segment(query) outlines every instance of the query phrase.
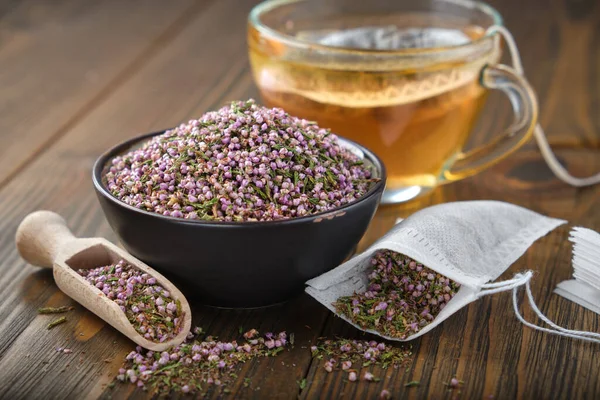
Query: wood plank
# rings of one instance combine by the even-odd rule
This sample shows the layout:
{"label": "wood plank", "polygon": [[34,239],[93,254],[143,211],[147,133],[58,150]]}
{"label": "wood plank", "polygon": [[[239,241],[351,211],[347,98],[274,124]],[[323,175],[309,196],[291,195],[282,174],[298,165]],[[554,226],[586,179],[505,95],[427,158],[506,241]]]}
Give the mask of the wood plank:
{"label": "wood plank", "polygon": [[[49,208],[64,214],[78,235],[101,235],[114,239],[103,219],[89,182],[89,171],[95,156],[114,143],[143,132],[166,127],[247,93],[250,83],[245,52],[245,18],[253,1],[232,1],[215,2],[154,59],[150,60],[142,70],[47,151],[2,190],[1,204],[14,213],[14,222],[3,222],[3,231],[14,231],[21,217],[36,208]],[[2,236],[0,248],[8,261],[0,267],[14,283],[13,289],[3,292],[7,299],[0,308],[1,330],[10,330],[10,335],[0,343],[0,371],[4,371],[0,392],[12,397],[30,397],[43,393],[51,397],[67,396],[74,393],[96,397],[114,376],[123,356],[134,347],[112,329],[78,307],[69,317],[72,321],[62,326],[63,330],[40,336],[44,321],[34,313],[36,307],[56,301],[66,301],[48,279],[50,275],[40,273],[30,274],[36,269],[25,265],[15,254],[11,235]],[[222,311],[195,306],[194,322],[227,340],[237,336],[239,325],[267,330],[302,327],[293,331],[300,342],[314,341],[327,313],[317,304],[304,296],[294,302],[278,307],[255,311]],[[252,384],[246,389],[241,378],[234,387],[238,392],[257,397],[264,393],[274,393],[283,398],[295,397],[299,391],[295,381],[302,379],[311,358],[309,350],[297,347],[275,359],[245,365],[241,377],[251,377]],[[77,357],[85,350],[83,368],[77,369],[65,357],[58,357],[53,349],[57,338],[63,337],[69,331],[69,343]],[[39,340],[33,350],[40,356],[22,363],[17,363],[29,341]],[[124,385],[106,395],[119,397],[132,393],[132,388]],[[21,202],[22,195],[40,197],[39,201]],[[79,341],[78,330],[91,325],[95,327],[86,332]],[[198,41],[199,37],[219,37],[219,41]],[[43,370],[45,374],[40,376],[27,371]],[[23,303],[24,296],[31,296],[30,304]],[[44,368],[44,361],[52,362],[52,368]],[[226,18],[232,22],[225,28],[222,21]],[[69,376],[61,381],[62,369]],[[315,326],[315,330],[304,328],[305,324]],[[36,285],[38,292],[25,289]],[[110,363],[97,362],[104,359],[115,360]],[[217,391],[207,393],[218,398]],[[186,63],[173,63],[184,58]]]}
{"label": "wood plank", "polygon": [[[382,378],[382,382],[357,385],[342,381],[340,373],[326,373],[323,362],[313,361],[307,377],[308,385],[301,398],[335,397],[343,393],[345,398],[374,398],[384,389],[390,390],[394,398],[447,398],[453,395],[443,383],[456,376],[466,382],[462,392],[463,398],[485,398],[489,395],[499,398],[593,398],[593,393],[600,393],[600,381],[595,373],[593,377],[587,371],[598,371],[600,360],[589,355],[594,354],[597,345],[536,332],[522,325],[513,314],[511,295],[507,293],[481,299],[462,310],[425,336],[410,343],[415,355],[409,371],[372,369],[374,375]],[[569,278],[572,272],[567,227],[562,227],[536,242],[500,279],[510,279],[514,273],[528,269],[537,271],[532,286],[534,297],[542,311],[559,325],[574,329],[598,332],[599,327],[597,315],[551,293],[558,283]],[[430,197],[404,207],[386,207],[380,210],[363,243],[370,243],[391,227],[398,216],[406,217],[418,209],[438,203],[470,199],[489,199],[488,191],[482,191],[490,171],[472,179],[442,188]],[[567,218],[572,226],[582,225],[600,231],[600,216],[589,209],[600,204],[600,187],[583,191],[574,203],[558,198],[541,202],[513,196],[509,193],[494,195],[494,199],[507,201],[560,218]],[[337,335],[347,338],[367,339],[376,338],[362,333],[335,317],[329,317],[324,333],[329,337]],[[536,321],[535,316],[527,304],[520,306],[529,321]],[[405,388],[404,384],[413,380],[421,381],[419,388]],[[588,173],[600,167],[600,158],[589,165]],[[523,303],[523,292],[519,297]]]}
{"label": "wood plank", "polygon": [[[28,398],[43,393],[51,398],[68,396],[145,398],[151,395],[121,384],[113,390],[103,390],[118,370],[122,357],[133,345],[79,307],[61,331],[43,332],[44,322],[34,313],[37,306],[70,303],[53,286],[49,273],[25,265],[15,252],[12,236],[21,217],[36,208],[48,208],[64,214],[79,235],[102,235],[114,240],[95,201],[88,172],[95,156],[117,141],[147,131],[166,127],[230,100],[256,94],[245,62],[244,19],[250,4],[228,1],[213,4],[169,45],[120,88],[68,132],[0,192],[0,316],[0,395]],[[596,372],[600,366],[592,345],[555,337],[523,328],[513,316],[510,294],[499,294],[474,303],[413,344],[414,359],[408,370],[375,371],[383,380],[377,383],[344,384],[342,373],[326,374],[321,362],[311,361],[307,347],[319,335],[367,338],[304,295],[288,304],[264,310],[244,311],[221,311],[193,304],[195,323],[227,340],[236,336],[240,325],[268,330],[288,329],[296,334],[296,348],[274,359],[260,360],[245,365],[238,381],[234,384],[232,398],[295,398],[298,393],[297,380],[306,375],[308,385],[301,398],[376,398],[383,387],[391,391],[395,398],[448,398],[456,396],[442,384],[455,375],[465,381],[461,398],[515,398],[595,398],[600,392],[600,383]],[[430,197],[402,206],[381,208],[361,245],[362,249],[390,228],[398,216],[406,216],[423,207],[447,201],[491,198],[513,202],[600,231],[598,208],[600,187],[576,191],[554,181],[534,153],[529,163],[509,159],[481,175],[437,190]],[[597,316],[551,293],[556,284],[570,275],[570,245],[566,242],[567,228],[561,228],[536,243],[503,277],[508,278],[518,270],[529,268],[539,271],[531,287],[541,309],[558,323],[576,329],[598,330]],[[515,0],[498,5],[506,8],[515,22],[522,12],[525,33],[538,27],[540,42],[549,28],[545,21],[553,13],[544,11],[539,23],[533,16],[540,3],[533,3],[525,7]],[[581,174],[600,169],[600,159],[574,148],[564,150],[564,160]],[[52,348],[63,344],[66,335],[75,353],[73,358],[58,357]],[[559,97],[562,90],[569,90],[570,81],[554,80],[547,92]],[[549,125],[577,111],[565,105],[550,115]],[[536,53],[539,40],[529,42],[526,34],[519,39],[526,54]],[[526,183],[518,180],[533,169],[540,182]],[[574,124],[587,123],[597,117],[587,113],[576,118]],[[423,384],[417,388],[404,388],[404,382],[419,379]],[[531,55],[529,71],[543,61]],[[197,38],[220,35],[218,44]],[[588,13],[570,10],[586,23]],[[531,310],[522,306],[526,319],[533,320]],[[252,378],[250,389],[242,386],[245,377]],[[541,90],[547,81],[539,78],[535,88]],[[220,393],[210,390],[208,396],[218,398]],[[302,327],[307,320],[312,329]],[[26,357],[27,350],[37,358]],[[592,95],[584,101],[594,103]]]}
{"label": "wood plank", "polygon": [[[388,389],[394,398],[551,398],[596,398],[600,392],[600,381],[596,372],[600,367],[600,361],[593,355],[598,345],[548,335],[522,326],[513,313],[511,295],[506,293],[479,300],[461,311],[430,333],[412,342],[414,359],[409,371],[373,369],[374,375],[382,378],[382,382],[356,385],[344,382],[338,374],[329,374],[323,368],[323,362],[313,362],[308,373],[308,385],[301,398],[332,398],[343,394],[343,398],[376,398],[382,389]],[[594,105],[598,103],[599,91],[589,89],[598,82],[597,63],[599,51],[597,36],[600,7],[591,1],[579,3],[554,0],[549,8],[540,2],[490,1],[500,10],[519,45],[528,77],[540,97],[542,122],[553,145],[561,145],[559,156],[577,176],[585,176],[600,171],[600,137]],[[457,200],[491,199],[511,202],[552,216],[569,220],[571,226],[583,225],[600,231],[600,215],[593,210],[600,205],[600,187],[576,190],[557,181],[541,159],[534,142],[530,142],[524,149],[495,167],[475,177],[439,189],[427,198],[404,205],[381,208],[363,241],[363,245],[375,240],[391,227],[398,216],[405,217],[426,206]],[[531,269],[537,271],[532,286],[533,295],[542,311],[559,325],[573,329],[598,331],[598,315],[551,293],[557,284],[571,276],[570,243],[566,240],[569,227],[562,227],[539,241],[499,279],[507,279],[520,270]],[[471,144],[483,143],[509,121],[511,113],[505,100],[499,94],[488,105]],[[325,331],[330,336],[338,334],[348,338],[371,338],[331,316],[327,321]],[[443,385],[455,376],[465,381],[460,395]],[[535,322],[536,318],[527,304],[520,306],[527,320]],[[422,382],[418,388],[405,388],[404,384],[414,379]],[[523,303],[523,293],[518,298]]]}
{"label": "wood plank", "polygon": [[61,0],[52,3],[28,1],[15,5],[0,20],[0,85],[3,89],[0,98],[0,186],[59,137],[64,134],[96,106],[104,101],[109,94],[158,51],[162,45],[177,33],[181,27],[210,1],[176,0],[168,4],[160,0],[132,1],[104,0],[84,3],[71,0]]}
{"label": "wood plank", "polygon": [[[519,48],[526,75],[538,95],[540,110],[540,123],[545,129],[551,144],[556,145],[580,146],[600,148],[600,138],[598,134],[600,126],[600,119],[594,110],[600,101],[599,81],[597,70],[600,51],[597,28],[600,17],[600,9],[594,1],[573,2],[561,0],[555,0],[547,2],[535,1],[522,4],[513,0],[507,1],[489,1],[501,14],[507,27],[513,35]],[[512,114],[504,95],[493,93],[477,128],[477,134],[471,139],[471,144],[482,143],[490,137],[498,134],[501,127],[506,126]],[[526,145],[524,149],[538,149],[533,141]],[[504,62],[509,63],[511,58],[504,56]],[[586,12],[573,11],[581,9]]]}

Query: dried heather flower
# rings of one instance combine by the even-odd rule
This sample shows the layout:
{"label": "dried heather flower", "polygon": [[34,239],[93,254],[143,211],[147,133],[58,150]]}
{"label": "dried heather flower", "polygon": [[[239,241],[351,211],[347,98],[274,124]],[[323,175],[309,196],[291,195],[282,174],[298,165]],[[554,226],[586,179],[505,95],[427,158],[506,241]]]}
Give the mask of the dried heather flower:
{"label": "dried heather flower", "polygon": [[403,339],[417,332],[430,323],[453,297],[460,288],[459,284],[407,257],[395,252],[384,250],[376,253],[371,261],[373,268],[372,272],[368,275],[369,285],[366,292],[338,298],[334,305],[338,313],[344,315],[364,329],[372,329],[392,337]]}
{"label": "dried heather flower", "polygon": [[454,389],[458,388],[464,383],[463,381],[459,380],[455,377],[454,377],[445,385],[447,385],[449,389]]}
{"label": "dried heather flower", "polygon": [[[192,393],[201,391],[204,384],[222,387],[231,379],[236,377],[236,368],[245,362],[257,357],[274,356],[284,350],[285,343],[280,342],[278,346],[270,349],[266,345],[266,341],[271,340],[266,336],[260,337],[258,332],[254,329],[244,334],[244,338],[251,337],[244,343],[218,341],[216,337],[209,336],[202,338],[190,333],[184,343],[160,353],[151,351],[146,351],[139,346],[127,356],[124,364],[120,370],[117,379],[122,382],[134,383],[140,387],[150,386],[156,388],[158,397],[171,393]],[[270,337],[286,338],[285,331]],[[193,331],[201,333],[199,329]]]}
{"label": "dried heather flower", "polygon": [[367,371],[363,374],[363,379],[367,381],[373,381],[374,377],[375,376],[371,373]]}
{"label": "dried heather flower", "polygon": [[346,339],[340,339],[336,340],[325,340],[320,342],[311,348],[313,357],[320,359],[326,358],[325,369],[329,365],[333,369],[349,370],[352,366],[360,368],[372,365],[376,365],[385,368],[392,366],[397,368],[408,363],[412,354],[409,346],[395,346],[387,345],[373,341],[350,340]]}
{"label": "dried heather flower", "polygon": [[178,335],[182,328],[184,314],[181,309],[180,300],[172,298],[169,292],[156,282],[156,279],[122,260],[114,264],[90,269],[80,269],[76,271],[91,284],[100,290],[110,299],[119,305],[136,331],[148,340],[156,342],[163,342],[171,339]]}
{"label": "dried heather flower", "polygon": [[253,100],[234,103],[215,112],[208,112],[197,120],[192,120],[153,138],[142,147],[114,159],[105,177],[107,188],[118,199],[137,208],[173,217],[192,219],[234,221],[261,221],[300,217],[332,209],[357,200],[367,192],[374,181],[369,170],[355,154],[340,146],[336,136],[312,122],[293,117],[278,108],[270,109],[258,106]]}

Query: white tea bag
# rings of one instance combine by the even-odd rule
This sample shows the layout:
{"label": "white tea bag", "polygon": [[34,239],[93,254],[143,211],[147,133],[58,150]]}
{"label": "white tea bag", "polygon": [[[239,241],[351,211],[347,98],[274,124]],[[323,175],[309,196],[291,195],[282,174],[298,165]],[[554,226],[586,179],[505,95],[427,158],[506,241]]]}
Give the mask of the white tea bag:
{"label": "white tea bag", "polygon": [[[441,204],[421,210],[394,226],[391,230],[368,249],[333,270],[307,282],[306,292],[346,321],[361,329],[344,316],[336,313],[333,303],[340,297],[364,292],[368,284],[368,275],[372,269],[370,261],[376,251],[386,249],[402,254],[462,285],[459,291],[429,324],[404,340],[412,340],[430,331],[461,308],[485,295],[515,289],[528,283],[532,275],[531,271],[517,275],[514,279],[496,283],[486,283],[497,278],[530,247],[533,242],[566,221],[547,217],[521,207],[497,201],[470,201]],[[367,331],[392,340],[399,340],[371,330]]]}
{"label": "white tea bag", "polygon": [[573,280],[564,281],[558,284],[554,292],[600,315],[600,234],[592,230],[575,226],[571,232],[570,241],[573,242]]}

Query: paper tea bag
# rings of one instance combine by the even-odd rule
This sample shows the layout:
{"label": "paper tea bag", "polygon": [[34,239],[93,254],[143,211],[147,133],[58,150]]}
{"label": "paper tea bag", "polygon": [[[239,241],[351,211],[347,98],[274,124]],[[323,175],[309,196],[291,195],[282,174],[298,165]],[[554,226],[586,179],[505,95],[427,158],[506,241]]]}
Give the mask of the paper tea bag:
{"label": "paper tea bag", "polygon": [[600,315],[600,234],[592,230],[580,227],[576,227],[571,231],[570,240],[573,244],[573,279],[559,283],[554,292]]}
{"label": "paper tea bag", "polygon": [[547,217],[521,207],[497,201],[470,201],[443,204],[423,209],[397,224],[384,236],[366,250],[333,270],[307,282],[306,292],[339,316],[359,329],[393,340],[401,340],[373,330],[362,329],[343,315],[337,313],[333,304],[338,298],[364,292],[367,288],[372,267],[371,262],[372,256],[379,250],[390,250],[404,255],[461,285],[457,293],[430,323],[403,340],[412,340],[430,331],[461,308],[485,295],[513,289],[526,284],[532,276],[531,272],[520,274],[512,280],[496,283],[487,283],[497,278],[530,247],[533,242],[566,221]]}

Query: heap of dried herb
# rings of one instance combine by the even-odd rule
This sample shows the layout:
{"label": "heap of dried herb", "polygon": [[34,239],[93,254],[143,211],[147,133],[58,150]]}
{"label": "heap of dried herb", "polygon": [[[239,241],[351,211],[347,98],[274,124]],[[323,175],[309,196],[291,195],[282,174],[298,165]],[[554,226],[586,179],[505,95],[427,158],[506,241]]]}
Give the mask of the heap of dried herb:
{"label": "heap of dried herb", "polygon": [[[403,346],[391,346],[382,342],[341,339],[336,340],[325,340],[320,342],[316,345],[311,347],[313,357],[325,360],[324,369],[328,372],[338,369],[348,372],[348,381],[356,381],[358,378],[358,370],[372,365],[387,368],[390,366],[397,368],[405,365],[410,362],[412,353],[409,347]],[[367,371],[362,374],[362,379],[368,381],[379,380],[371,373]]]}
{"label": "heap of dried herb", "polygon": [[458,291],[460,285],[407,257],[395,252],[387,250],[377,252],[371,261],[373,269],[369,276],[369,286],[366,292],[338,298],[334,305],[337,312],[344,315],[362,328],[375,330],[388,336],[403,339],[417,332],[432,321]]}
{"label": "heap of dried herb", "polygon": [[336,136],[312,122],[294,117],[277,108],[271,109],[259,106],[252,100],[235,102],[215,112],[208,112],[197,120],[192,120],[153,138],[142,147],[114,159],[105,176],[107,188],[118,199],[140,209],[179,218],[232,221],[262,221],[300,217],[332,209],[357,200],[367,192],[374,181],[370,171],[356,155],[341,146]]}
{"label": "heap of dried herb", "polygon": [[245,333],[243,342],[221,342],[214,337],[208,336],[203,338],[201,329],[195,328],[194,333],[190,333],[184,343],[169,350],[161,352],[146,351],[139,346],[126,357],[126,362],[120,370],[117,379],[124,382],[129,382],[143,388],[153,389],[158,396],[181,392],[185,393],[200,392],[209,385],[214,385],[224,389],[227,382],[237,377],[236,370],[239,365],[256,357],[273,356],[282,351],[288,343],[287,334],[283,332],[276,334],[268,333],[262,336],[254,329]]}
{"label": "heap of dried herb", "polygon": [[80,269],[76,271],[91,284],[98,288],[110,299],[119,305],[136,331],[142,335],[148,340],[156,342],[162,342],[173,338],[180,333],[183,322],[183,314],[179,300],[172,298],[170,293],[153,277],[122,260],[117,263],[90,269]]}

